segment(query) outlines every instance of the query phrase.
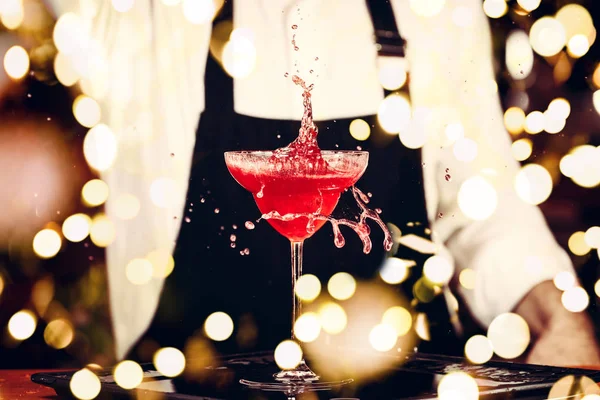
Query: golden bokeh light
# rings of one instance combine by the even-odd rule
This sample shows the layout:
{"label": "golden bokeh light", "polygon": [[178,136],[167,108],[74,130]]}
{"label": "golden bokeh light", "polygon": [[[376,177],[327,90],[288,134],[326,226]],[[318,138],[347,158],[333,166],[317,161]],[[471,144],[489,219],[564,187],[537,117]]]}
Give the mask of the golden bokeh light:
{"label": "golden bokeh light", "polygon": [[557,115],[550,110],[546,110],[543,114],[544,120],[544,129],[547,133],[554,134],[558,133],[562,131],[566,125],[566,120],[557,116]]}
{"label": "golden bokeh light", "polygon": [[463,288],[470,290],[474,289],[476,282],[476,277],[477,275],[475,270],[469,268],[465,268],[460,272],[459,277],[459,282]]}
{"label": "golden bokeh light", "polygon": [[528,164],[520,169],[515,178],[514,185],[517,195],[524,201],[529,204],[536,205],[543,203],[551,194],[553,186],[551,175],[543,166],[536,164]]}
{"label": "golden bokeh light", "polygon": [[534,10],[538,8],[541,2],[541,0],[517,0],[517,2],[521,8],[528,12],[534,11]]}
{"label": "golden bokeh light", "polygon": [[174,268],[175,264],[174,259],[170,251],[166,250],[158,249],[150,252],[145,258],[152,264],[153,276],[157,278],[165,278],[169,276],[172,272]]}
{"label": "golden bokeh light", "polygon": [[458,197],[458,204],[460,209],[464,215],[474,220],[482,221],[490,217],[496,209],[498,201],[496,190],[493,185],[489,183],[486,179],[480,176],[474,176],[463,182],[459,190]]}
{"label": "golden bokeh light", "polygon": [[493,354],[493,349],[491,341],[487,337],[483,335],[474,335],[468,339],[465,345],[465,354],[466,358],[470,361],[475,364],[483,364],[487,362],[492,358]]}
{"label": "golden bokeh light", "polygon": [[111,0],[112,5],[115,10],[119,12],[124,13],[132,9],[134,5],[135,1],[136,0]]}
{"label": "golden bokeh light", "polygon": [[515,141],[512,145],[511,149],[513,157],[518,161],[523,161],[530,157],[532,153],[532,143],[530,139],[526,138],[522,138]]}
{"label": "golden bokeh light", "polygon": [[437,15],[441,12],[445,5],[445,0],[410,0],[410,9],[417,15],[421,17],[432,17]]}
{"label": "golden bokeh light", "polygon": [[400,259],[395,257],[388,257],[385,261],[382,267],[379,272],[381,279],[385,282],[389,284],[398,284],[404,281],[408,276],[409,272],[408,268],[410,264],[405,260]]}
{"label": "golden bokeh light", "polygon": [[227,73],[234,78],[244,78],[250,75],[253,71],[256,65],[256,61],[257,57],[256,53],[256,49],[254,44],[252,38],[245,34],[245,31],[235,30],[231,34],[230,39],[223,48],[222,59],[223,66]]}
{"label": "golden bokeh light", "polygon": [[549,399],[567,399],[598,400],[600,397],[600,388],[596,382],[587,376],[582,376],[568,375],[562,377],[555,382],[551,388],[546,398]]}
{"label": "golden bokeh light", "polygon": [[453,153],[457,160],[464,162],[471,162],[477,157],[478,151],[477,143],[473,140],[469,138],[463,138],[456,141],[453,146]]}
{"label": "golden bokeh light", "polygon": [[303,274],[297,281],[295,287],[295,292],[297,297],[303,301],[309,302],[315,300],[319,295],[321,291],[321,284],[319,279],[315,275],[309,274]]}
{"label": "golden bokeh light", "polygon": [[596,226],[592,226],[585,232],[584,239],[586,243],[589,247],[597,249],[600,248],[600,227]]}
{"label": "golden bokeh light", "polygon": [[73,113],[77,121],[83,126],[88,128],[92,128],[100,122],[101,116],[101,110],[99,104],[93,99],[85,95],[79,95],[75,100],[73,104]]}
{"label": "golden bokeh light", "polygon": [[513,313],[505,313],[497,316],[489,326],[487,333],[487,338],[491,341],[494,352],[500,357],[507,359],[513,359],[520,356],[525,351],[529,344],[530,340],[530,332],[526,321],[520,315]]}
{"label": "golden bokeh light", "polygon": [[328,282],[327,288],[329,293],[334,299],[339,300],[346,300],[352,297],[355,292],[356,288],[356,282],[354,278],[349,274],[344,272],[340,272],[333,275]]}
{"label": "golden bokeh light", "polygon": [[542,56],[548,57],[553,56],[560,52],[566,44],[567,40],[567,35],[564,27],[558,20],[552,17],[546,16],[535,21],[531,27],[529,34],[530,38],[530,44],[535,52]]}
{"label": "golden bokeh light", "polygon": [[7,29],[11,30],[15,30],[19,28],[24,21],[25,13],[23,2],[22,0],[3,0],[0,4],[0,21]]}
{"label": "golden bokeh light", "polygon": [[115,383],[121,387],[128,390],[133,389],[140,385],[143,379],[143,371],[140,365],[134,361],[129,360],[125,360],[118,363],[115,367],[113,373]]}
{"label": "golden bokeh light", "polygon": [[175,180],[170,178],[165,177],[161,177],[156,179],[151,183],[150,188],[150,199],[154,205],[160,208],[167,208],[173,205],[176,200],[176,196],[175,195],[179,189],[177,184]]}
{"label": "golden bokeh light", "polygon": [[571,149],[570,153],[564,156],[560,163],[560,169],[563,174],[571,178],[573,182],[582,187],[591,188],[600,185],[600,164],[598,160],[599,149],[591,145],[586,144],[575,147]]}
{"label": "golden bokeh light", "polygon": [[594,291],[597,297],[600,297],[600,279],[598,280],[597,280],[594,286]]}
{"label": "golden bokeh light", "polygon": [[232,334],[234,329],[234,325],[233,321],[229,315],[223,312],[215,312],[209,315],[204,324],[204,331],[208,337],[214,341],[224,341],[228,339]]}
{"label": "golden bokeh light", "polygon": [[150,282],[153,276],[153,265],[148,259],[137,258],[130,261],[127,265],[125,269],[125,273],[128,281],[135,285],[142,285],[146,284]]}
{"label": "golden bokeh light", "polygon": [[327,302],[319,308],[318,313],[322,329],[326,332],[333,335],[337,334],[343,331],[347,324],[347,316],[345,310],[338,304],[331,302]]}
{"label": "golden bokeh light", "polygon": [[61,250],[62,240],[60,236],[55,230],[51,229],[43,229],[37,233],[34,237],[33,242],[33,249],[36,255],[41,258],[46,259],[54,257]]}
{"label": "golden bokeh light", "polygon": [[114,206],[115,215],[119,218],[125,220],[129,220],[135,218],[138,214],[140,210],[141,206],[140,202],[136,196],[132,194],[126,193],[121,194],[115,199]]}
{"label": "golden bokeh light", "polygon": [[411,118],[411,107],[410,102],[405,95],[397,94],[394,93],[387,96],[381,103],[378,109],[377,115],[378,121],[381,127],[386,133],[393,134],[397,134],[407,127]]}
{"label": "golden bokeh light", "polygon": [[286,370],[294,369],[296,367],[300,364],[302,360],[303,354],[302,350],[299,344],[291,340],[285,340],[279,344],[276,348],[274,352],[274,358],[276,363],[281,369]]}
{"label": "golden bokeh light", "polygon": [[116,229],[114,224],[109,217],[101,213],[96,215],[92,218],[92,222],[90,230],[90,238],[95,245],[99,247],[106,247],[110,245],[114,240],[116,236]]}
{"label": "golden bokeh light", "polygon": [[479,397],[479,390],[475,379],[466,373],[459,371],[453,371],[444,376],[439,383],[437,391],[439,400],[477,400]]}
{"label": "golden bokeh light", "polygon": [[367,140],[370,135],[371,129],[369,125],[365,120],[361,119],[354,119],[349,126],[349,131],[351,136],[355,139],[361,141]]}
{"label": "golden bokeh light", "polygon": [[36,329],[37,325],[37,319],[35,315],[32,311],[26,310],[21,310],[16,313],[9,319],[8,326],[8,332],[14,339],[19,340],[25,340],[32,336]]}
{"label": "golden bokeh light", "polygon": [[90,232],[91,218],[85,214],[79,213],[70,216],[63,222],[62,229],[63,234],[66,239],[72,242],[81,242],[88,236]]}
{"label": "golden bokeh light", "polygon": [[600,89],[598,90],[597,90],[593,93],[592,98],[593,105],[597,113],[600,114]]}
{"label": "golden bokeh light", "polygon": [[379,71],[378,75],[380,84],[387,90],[390,91],[398,90],[406,83],[408,75],[405,67],[405,63],[404,59],[396,57],[378,57],[379,65]]}
{"label": "golden bokeh light", "polygon": [[398,334],[394,327],[385,323],[376,325],[370,332],[369,335],[369,342],[372,348],[376,350],[381,352],[385,352],[390,350],[396,345],[398,338]]}
{"label": "golden bokeh light", "polygon": [[313,312],[306,312],[298,317],[294,324],[293,330],[295,338],[303,342],[308,343],[315,341],[319,337],[321,330],[321,322],[319,318],[319,315]]}
{"label": "golden bokeh light", "polygon": [[509,73],[514,80],[522,80],[528,77],[533,69],[534,61],[534,55],[530,44],[528,35],[524,31],[516,30],[510,33],[506,41],[505,58],[505,62]]}
{"label": "golden bokeh light", "polygon": [[75,398],[82,400],[90,400],[94,399],[99,395],[101,388],[101,383],[97,375],[88,369],[84,368],[74,373],[69,384],[71,392]]}
{"label": "golden bokeh light", "polygon": [[106,202],[108,198],[109,194],[109,188],[107,184],[102,180],[98,179],[93,179],[85,183],[82,188],[81,195],[83,201],[87,206],[94,207],[99,206]]}
{"label": "golden bokeh light", "polygon": [[517,107],[510,107],[505,111],[504,116],[504,124],[506,128],[510,133],[515,135],[519,134],[523,131],[526,117],[524,112],[521,108]]}
{"label": "golden bokeh light", "polygon": [[574,255],[581,256],[586,255],[592,248],[586,243],[585,238],[585,232],[580,231],[573,233],[570,237],[568,241],[568,245],[569,249]]}
{"label": "golden bokeh light", "polygon": [[562,7],[557,13],[555,17],[564,28],[567,40],[569,40],[579,34],[585,36],[588,40],[590,46],[594,41],[596,32],[592,18],[588,10],[581,5],[573,2]]}
{"label": "golden bokeh light", "polygon": [[576,282],[576,279],[572,272],[566,271],[562,271],[555,276],[553,280],[555,287],[562,291],[565,291],[575,286]]}
{"label": "golden bokeh light", "polygon": [[597,64],[592,76],[592,81],[596,88],[600,88],[600,63]]}
{"label": "golden bokeh light", "polygon": [[393,306],[386,310],[383,315],[382,319],[382,323],[391,326],[395,330],[398,336],[403,336],[407,334],[410,330],[412,326],[412,316],[410,312],[405,308],[400,306]]}
{"label": "golden bokeh light", "polygon": [[496,19],[501,17],[505,15],[508,10],[508,7],[505,0],[484,0],[483,5],[483,9],[485,13],[488,17]]}
{"label": "golden bokeh light", "polygon": [[183,0],[182,5],[183,13],[186,20],[193,24],[200,25],[210,22],[214,16],[216,11],[217,11],[213,0]]}
{"label": "golden bokeh light", "polygon": [[17,80],[22,78],[27,75],[30,66],[30,62],[29,55],[23,47],[19,46],[13,46],[5,53],[4,60],[4,68],[8,76],[13,79]]}
{"label": "golden bokeh light", "polygon": [[579,58],[585,55],[588,51],[590,47],[589,41],[586,35],[581,34],[577,34],[570,39],[567,44],[567,49],[570,55],[574,58]]}
{"label": "golden bokeh light", "polygon": [[559,168],[562,174],[567,177],[571,177],[575,175],[578,169],[576,157],[570,154],[566,154],[566,155],[562,157],[559,163]]}
{"label": "golden bokeh light", "polygon": [[85,47],[85,43],[87,39],[87,34],[84,23],[78,15],[72,12],[68,12],[60,16],[60,17],[54,26],[53,34],[54,44],[58,50],[66,55],[71,55]]}
{"label": "golden bokeh light", "polygon": [[589,303],[589,296],[583,287],[575,286],[564,291],[561,297],[561,301],[565,309],[571,312],[576,313],[584,311],[588,307]]}
{"label": "golden bokeh light", "polygon": [[80,78],[71,61],[67,56],[60,52],[58,52],[55,58],[54,63],[54,71],[56,76],[58,80],[63,86],[68,87],[73,86]]}
{"label": "golden bokeh light", "polygon": [[558,118],[565,119],[569,116],[571,111],[571,107],[569,101],[563,98],[555,98],[549,103],[547,111],[553,114]]}
{"label": "golden bokeh light", "polygon": [[175,377],[181,374],[185,368],[186,362],[184,354],[178,349],[171,347],[165,347],[167,348],[162,348],[155,353],[153,357],[153,362],[158,371],[163,375],[167,377]]}
{"label": "golden bokeh light", "polygon": [[533,111],[527,115],[525,120],[524,129],[527,133],[532,134],[537,134],[543,131],[544,127],[544,116],[542,112],[538,111]]}
{"label": "golden bokeh light", "polygon": [[89,166],[97,171],[102,172],[108,170],[112,165],[117,155],[117,140],[114,134],[110,128],[103,124],[98,124],[88,131],[85,137],[83,146],[85,158]]}
{"label": "golden bokeh light", "polygon": [[45,329],[43,334],[45,342],[50,346],[56,349],[63,349],[67,347],[72,343],[74,336],[74,331],[72,326],[68,320],[60,318],[50,321]]}
{"label": "golden bokeh light", "polygon": [[423,269],[423,274],[428,281],[436,285],[443,285],[447,284],[452,277],[454,272],[454,265],[450,261],[443,257],[438,255],[434,255],[427,259],[424,264]]}

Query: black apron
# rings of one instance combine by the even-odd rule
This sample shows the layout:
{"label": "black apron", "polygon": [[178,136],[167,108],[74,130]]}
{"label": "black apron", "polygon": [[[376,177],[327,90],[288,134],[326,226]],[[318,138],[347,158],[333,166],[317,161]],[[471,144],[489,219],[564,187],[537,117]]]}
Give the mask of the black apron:
{"label": "black apron", "polygon": [[[233,106],[233,81],[214,58],[209,54],[205,76],[206,106],[199,123],[184,218],[174,254],[175,269],[166,280],[157,313],[146,336],[162,346],[174,346],[182,349],[190,335],[201,330],[206,317],[216,311],[224,311],[233,318],[236,329],[229,340],[215,344],[218,351],[225,353],[244,351],[272,349],[282,340],[289,338],[291,309],[291,274],[289,241],[274,230],[266,221],[256,222],[260,215],[251,194],[243,189],[229,174],[224,161],[224,152],[235,150],[273,150],[288,144],[298,136],[300,121],[270,120],[235,114]],[[421,152],[404,147],[395,135],[386,134],[379,127],[376,116],[369,115],[346,119],[317,121],[319,146],[323,149],[356,150],[358,146],[370,153],[368,169],[357,185],[364,192],[373,194],[369,207],[383,209],[382,219],[399,227],[404,235],[413,233],[424,238],[429,238],[423,184]],[[346,241],[345,247],[339,249],[334,246],[331,228],[326,224],[304,245],[304,272],[316,275],[321,281],[325,291],[327,281],[335,272],[345,271],[362,280],[379,279],[378,272],[386,256],[383,246],[383,234],[378,227],[372,225],[373,250],[367,255],[362,252],[362,245],[355,232],[342,228]],[[413,301],[414,310],[428,312],[432,341],[419,347],[437,352],[454,353],[458,350],[447,341],[453,339],[446,307],[440,295],[428,303]],[[400,245],[395,257],[417,261],[408,280],[396,288],[412,300],[413,287],[421,275],[423,262],[430,257]],[[371,127],[371,135],[367,141],[356,141],[349,133],[350,121],[362,117]],[[335,213],[354,212],[349,202],[342,198]],[[215,24],[231,15],[226,3]],[[253,327],[256,337],[246,337],[249,325]],[[255,229],[249,231],[245,226],[246,221],[254,222]]]}

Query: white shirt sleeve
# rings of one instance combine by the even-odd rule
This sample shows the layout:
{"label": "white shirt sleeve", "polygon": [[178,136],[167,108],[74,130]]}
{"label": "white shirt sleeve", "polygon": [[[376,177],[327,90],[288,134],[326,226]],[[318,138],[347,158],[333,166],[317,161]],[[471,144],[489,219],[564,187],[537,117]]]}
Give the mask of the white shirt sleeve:
{"label": "white shirt sleeve", "polygon": [[[479,0],[465,0],[447,3],[439,15],[427,18],[417,17],[413,11],[411,18],[400,18],[400,23],[407,23],[408,43],[408,57],[411,64],[411,97],[415,111],[424,110],[426,128],[428,135],[423,151],[425,188],[434,241],[447,248],[453,257],[458,272],[468,267],[476,272],[476,284],[473,290],[459,289],[475,317],[484,325],[488,325],[498,314],[511,311],[529,290],[539,283],[552,278],[560,271],[573,271],[570,259],[555,241],[539,209],[522,201],[514,189],[514,179],[520,167],[511,154],[511,140],[503,125],[503,114],[494,77],[490,29]],[[473,208],[484,208],[495,200],[484,198],[459,207],[458,196],[462,183],[478,175],[494,188],[498,202],[492,215],[481,221],[471,219]],[[453,144],[444,131],[447,124],[460,124],[464,131],[464,137],[473,140],[477,145],[477,157],[471,162],[459,161],[453,151]],[[471,200],[479,195],[472,192]]]}

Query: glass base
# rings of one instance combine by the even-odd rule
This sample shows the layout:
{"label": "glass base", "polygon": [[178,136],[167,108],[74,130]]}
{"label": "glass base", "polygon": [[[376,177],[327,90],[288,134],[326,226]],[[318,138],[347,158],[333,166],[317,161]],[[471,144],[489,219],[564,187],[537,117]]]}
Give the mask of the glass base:
{"label": "glass base", "polygon": [[241,379],[240,383],[247,386],[252,389],[267,391],[276,391],[285,393],[288,397],[293,396],[307,392],[330,390],[353,382],[353,378],[339,381],[331,381],[329,382],[319,381],[319,376],[312,371],[303,360],[297,367],[291,370],[283,370],[273,375],[273,381],[268,381],[261,382]]}

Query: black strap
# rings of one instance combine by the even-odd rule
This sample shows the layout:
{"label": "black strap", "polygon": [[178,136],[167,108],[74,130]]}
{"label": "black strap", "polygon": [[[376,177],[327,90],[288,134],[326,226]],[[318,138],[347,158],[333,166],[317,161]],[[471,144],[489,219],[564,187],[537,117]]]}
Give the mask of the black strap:
{"label": "black strap", "polygon": [[406,41],[402,37],[399,32],[396,22],[392,6],[389,0],[366,0],[367,4],[374,28],[376,45],[380,56],[385,56],[404,57]]}

